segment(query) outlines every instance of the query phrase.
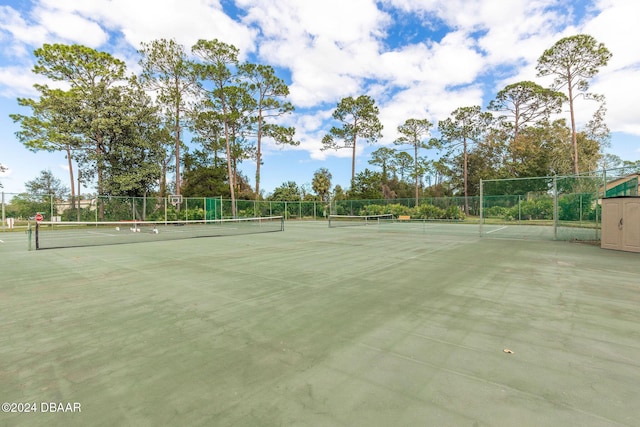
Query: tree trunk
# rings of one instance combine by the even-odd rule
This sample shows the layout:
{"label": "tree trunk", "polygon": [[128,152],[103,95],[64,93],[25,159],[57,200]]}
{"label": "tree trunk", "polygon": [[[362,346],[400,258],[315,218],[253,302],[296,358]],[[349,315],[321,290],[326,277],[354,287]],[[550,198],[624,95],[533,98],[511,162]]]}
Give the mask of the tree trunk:
{"label": "tree trunk", "polygon": [[569,96],[570,118],[571,120],[572,138],[573,158],[574,174],[579,174],[578,157],[578,151],[577,136],[575,118],[574,107],[573,100],[574,102],[572,91],[571,81],[569,78],[568,90]]}
{"label": "tree trunk", "polygon": [[352,146],[353,144],[352,153],[352,165],[351,184],[351,189],[353,189],[355,181],[355,167],[356,147],[356,137],[354,133],[353,140]]}
{"label": "tree trunk", "polygon": [[415,185],[415,205],[417,208],[419,199],[418,170],[418,146],[416,143],[414,146],[415,150],[414,155],[414,163]]}
{"label": "tree trunk", "polygon": [[469,215],[468,196],[468,176],[467,169],[468,161],[467,144],[466,137],[463,141],[463,170],[464,192],[464,197],[465,215]]}
{"label": "tree trunk", "polygon": [[[66,148],[68,163],[70,179],[71,197],[71,210],[75,209],[75,182],[74,177],[73,166],[71,156],[71,151],[69,146],[67,144]],[[79,213],[80,204],[79,199],[78,202],[78,211]]]}
{"label": "tree trunk", "polygon": [[181,186],[180,163],[180,137],[179,108],[179,102],[176,105],[174,129],[175,137],[175,156],[176,178],[175,176],[176,184],[176,195],[181,195]]}
{"label": "tree trunk", "polygon": [[261,157],[261,148],[262,126],[262,115],[260,110],[258,118],[257,142],[256,165],[256,184],[255,188],[256,196],[256,200],[258,200],[260,196],[259,197],[260,191],[260,179]]}

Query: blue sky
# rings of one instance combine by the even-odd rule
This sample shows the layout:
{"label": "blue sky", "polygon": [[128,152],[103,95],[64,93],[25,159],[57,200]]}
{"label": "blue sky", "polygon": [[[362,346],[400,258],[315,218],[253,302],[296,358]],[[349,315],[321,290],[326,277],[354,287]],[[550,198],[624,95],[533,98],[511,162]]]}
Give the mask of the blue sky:
{"label": "blue sky", "polygon": [[[476,105],[486,106],[505,85],[527,79],[549,86],[550,81],[536,77],[535,66],[539,55],[562,37],[586,32],[605,44],[614,55],[608,66],[591,82],[591,91],[605,95],[608,109],[607,121],[612,131],[612,145],[606,151],[628,160],[640,160],[640,110],[635,106],[640,89],[640,2],[629,0],[305,0],[4,0],[0,5],[0,163],[9,168],[0,177],[4,193],[24,192],[24,183],[37,177],[42,170],[50,170],[68,186],[66,163],[63,153],[30,153],[14,136],[18,129],[7,115],[26,112],[19,109],[15,98],[37,96],[32,84],[42,81],[31,72],[34,62],[32,51],[46,43],[81,44],[110,53],[124,60],[132,72],[138,71],[136,50],[142,42],[171,37],[189,49],[198,39],[218,39],[239,47],[243,60],[272,65],[291,88],[290,100],[297,109],[285,122],[297,128],[298,147],[265,146],[261,186],[267,193],[289,179],[309,188],[315,170],[325,166],[333,174],[333,183],[348,187],[351,169],[350,150],[321,151],[321,140],[332,124],[330,116],[340,98],[368,94],[376,100],[384,130],[378,145],[359,144],[356,172],[366,169],[371,152],[383,145],[391,146],[397,127],[409,118],[426,118],[436,124],[458,107]],[[582,101],[578,107],[578,121],[588,122],[594,106]],[[254,185],[255,164],[247,161],[241,167]]]}

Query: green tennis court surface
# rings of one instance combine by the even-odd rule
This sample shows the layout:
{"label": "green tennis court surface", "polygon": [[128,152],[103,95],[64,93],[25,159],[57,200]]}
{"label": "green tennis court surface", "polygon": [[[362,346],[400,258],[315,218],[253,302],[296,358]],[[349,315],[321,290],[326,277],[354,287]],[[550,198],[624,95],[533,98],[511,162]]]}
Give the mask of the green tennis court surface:
{"label": "green tennis court surface", "polygon": [[[287,222],[284,232],[28,252],[24,233],[0,233],[0,402],[37,403],[37,413],[0,413],[0,426],[308,425],[313,426],[515,425],[520,426],[561,425],[598,426],[637,425],[640,415],[640,275],[638,254],[610,251],[588,244],[507,238],[509,229],[486,228],[495,238],[479,238],[478,226],[397,223],[378,226],[328,228],[327,222]],[[81,412],[41,412],[43,402],[81,405]]]}

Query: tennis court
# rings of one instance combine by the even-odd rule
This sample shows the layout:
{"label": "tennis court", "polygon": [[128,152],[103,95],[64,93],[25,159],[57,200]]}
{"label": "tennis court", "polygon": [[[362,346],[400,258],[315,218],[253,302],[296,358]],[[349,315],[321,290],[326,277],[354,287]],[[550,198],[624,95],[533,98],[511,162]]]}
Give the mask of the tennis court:
{"label": "tennis court", "polygon": [[[0,413],[0,426],[230,425],[387,426],[559,425],[594,426],[636,425],[640,415],[640,254],[604,250],[589,244],[509,237],[510,228],[487,226],[488,237],[479,238],[478,227],[461,224],[404,223],[331,228],[324,222],[286,222],[284,232],[32,251],[28,252],[25,233],[0,233],[0,401],[37,404],[37,413]],[[81,405],[81,412],[42,412],[42,402]]]}

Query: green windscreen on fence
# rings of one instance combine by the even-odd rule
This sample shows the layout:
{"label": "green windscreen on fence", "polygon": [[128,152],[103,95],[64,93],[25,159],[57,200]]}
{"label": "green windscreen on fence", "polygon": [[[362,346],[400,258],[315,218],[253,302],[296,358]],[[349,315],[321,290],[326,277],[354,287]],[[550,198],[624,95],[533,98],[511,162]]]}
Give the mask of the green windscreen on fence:
{"label": "green windscreen on fence", "polygon": [[611,188],[608,188],[606,191],[605,197],[638,196],[638,177],[636,176],[631,178],[624,180]]}

